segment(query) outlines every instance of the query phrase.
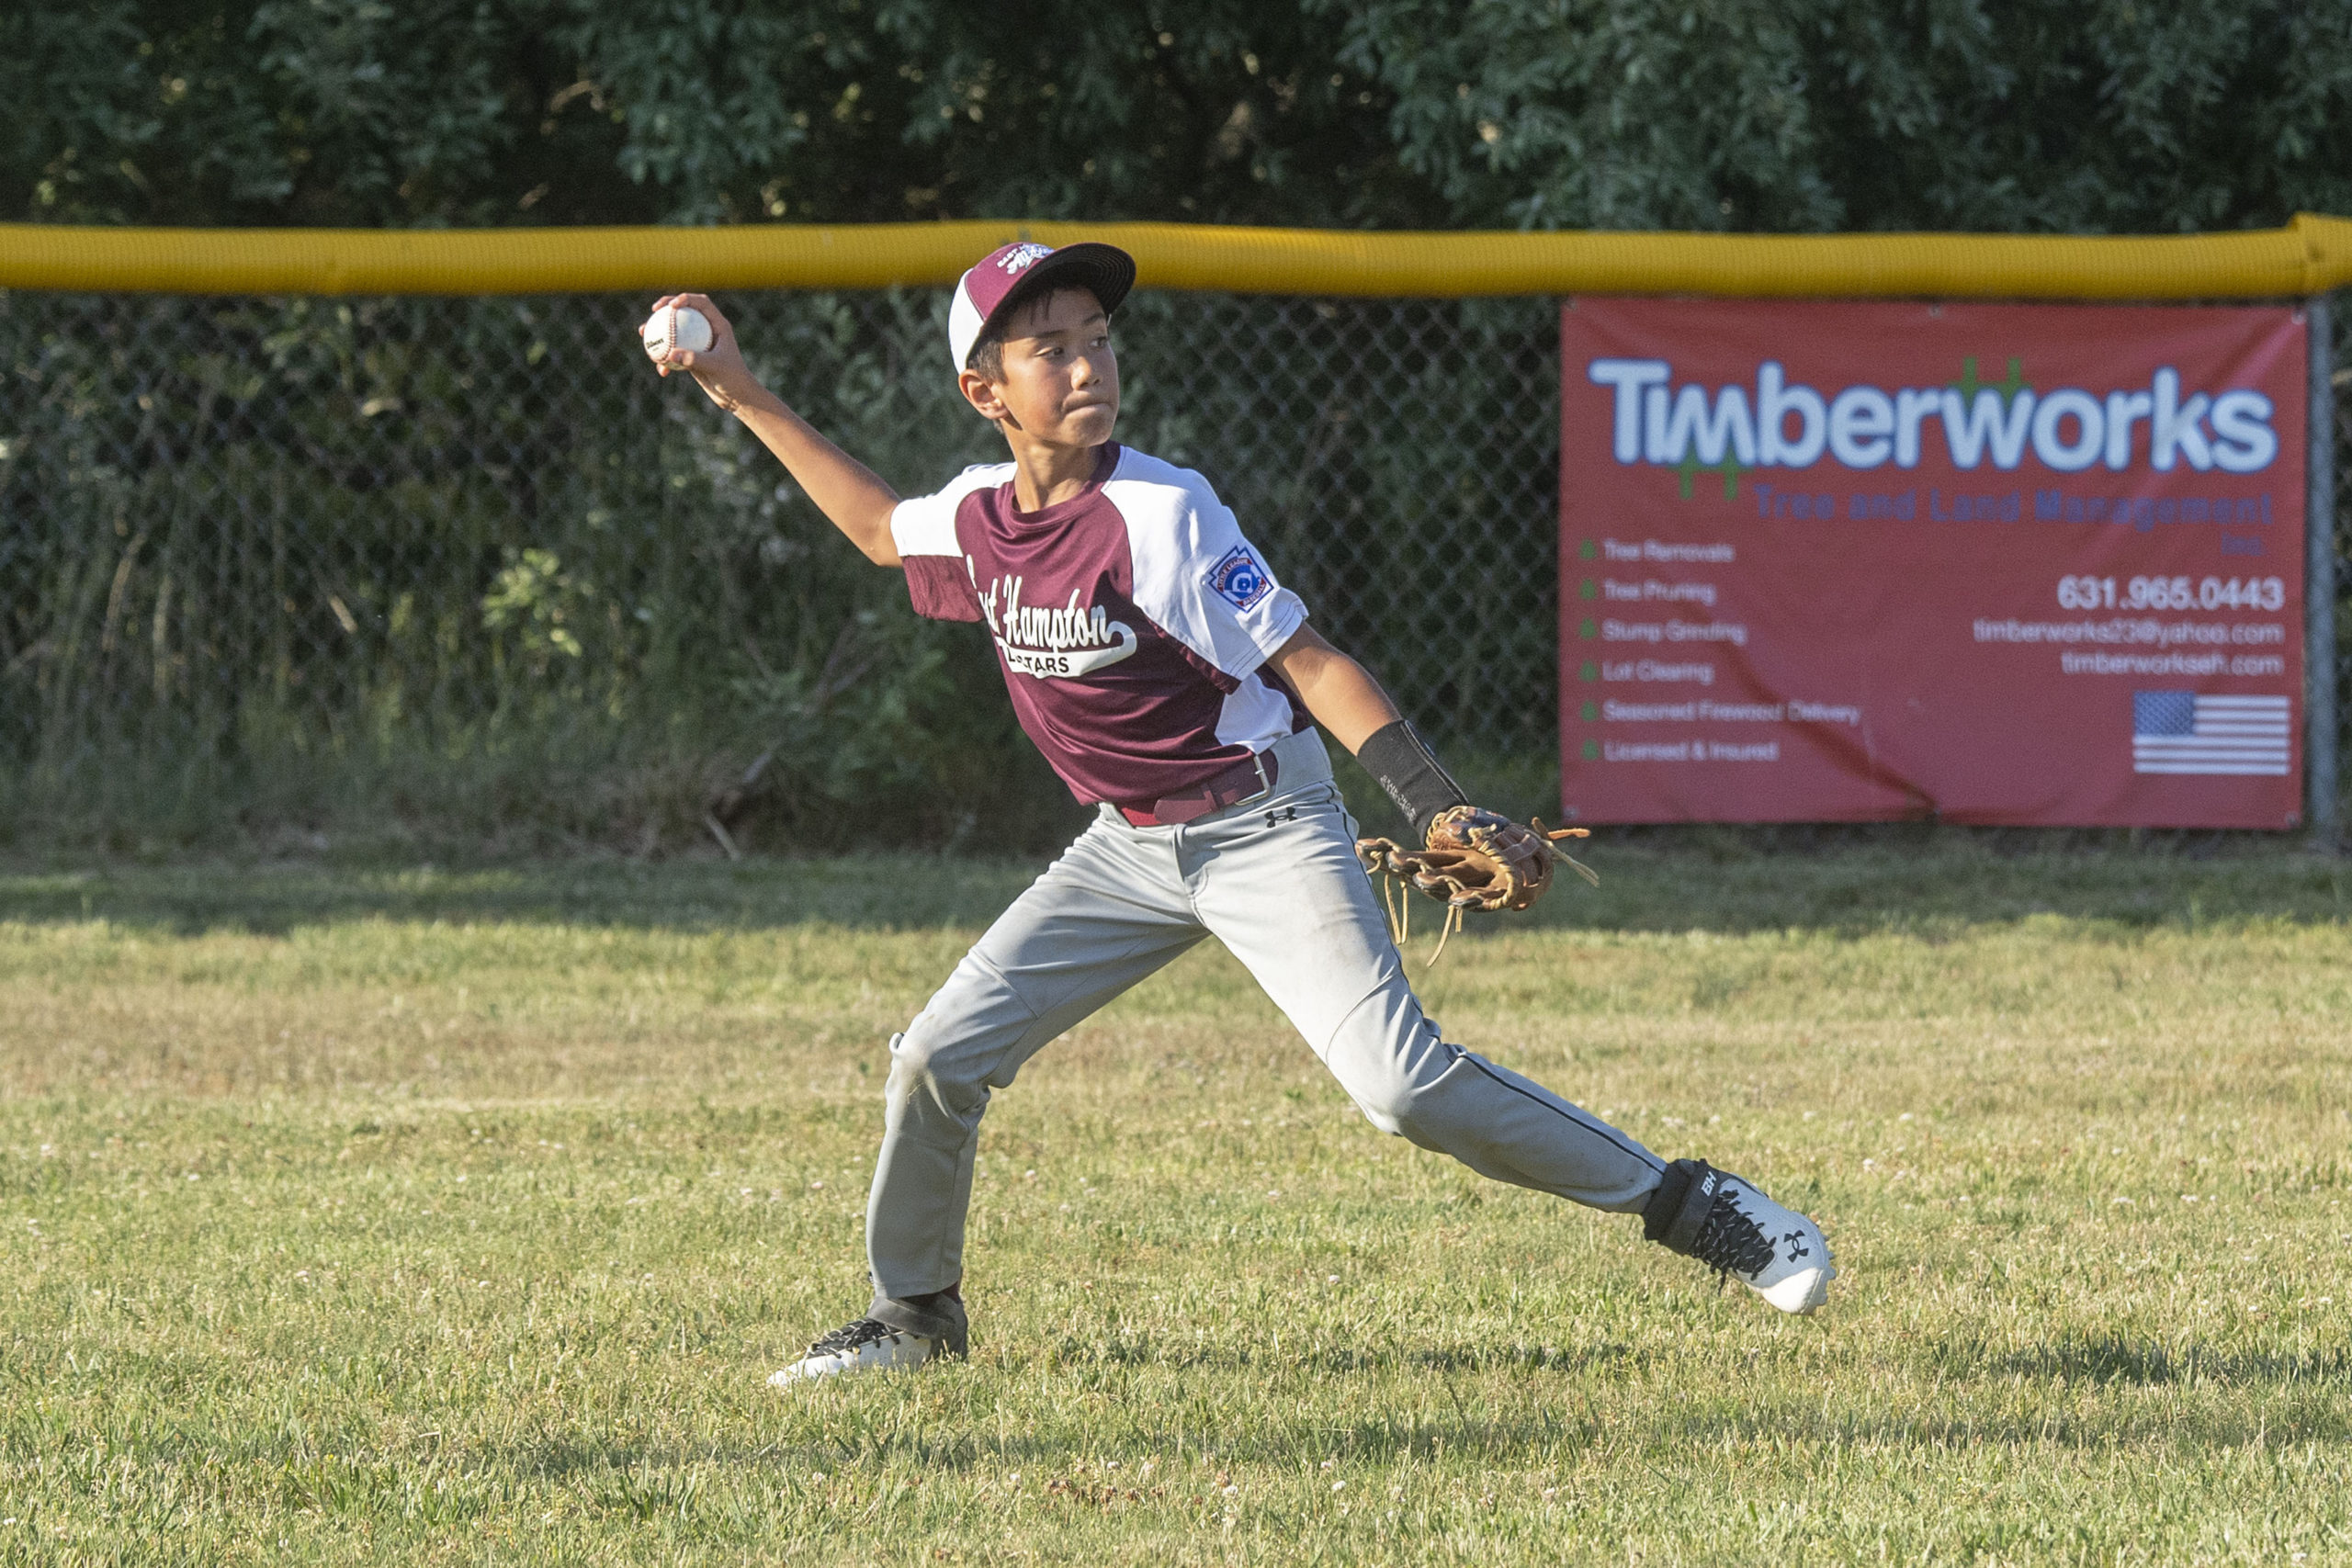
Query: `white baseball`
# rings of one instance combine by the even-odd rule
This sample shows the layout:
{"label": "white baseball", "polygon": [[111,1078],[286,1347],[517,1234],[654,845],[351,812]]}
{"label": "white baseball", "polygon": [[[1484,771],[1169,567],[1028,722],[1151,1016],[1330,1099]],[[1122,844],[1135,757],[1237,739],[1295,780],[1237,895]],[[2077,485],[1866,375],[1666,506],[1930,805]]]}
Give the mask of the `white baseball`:
{"label": "white baseball", "polygon": [[658,363],[672,352],[701,353],[713,346],[714,332],[707,316],[692,307],[665,305],[656,309],[642,326],[640,334],[647,355]]}

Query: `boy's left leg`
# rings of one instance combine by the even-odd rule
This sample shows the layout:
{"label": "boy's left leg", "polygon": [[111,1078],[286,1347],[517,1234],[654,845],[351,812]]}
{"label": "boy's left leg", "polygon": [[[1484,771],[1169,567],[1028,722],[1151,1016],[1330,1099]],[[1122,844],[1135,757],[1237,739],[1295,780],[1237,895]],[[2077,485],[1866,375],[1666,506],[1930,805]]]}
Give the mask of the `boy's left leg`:
{"label": "boy's left leg", "polygon": [[1353,827],[1333,784],[1325,784],[1245,815],[1245,807],[1187,831],[1189,857],[1200,857],[1194,897],[1204,922],[1250,970],[1376,1127],[1459,1160],[1480,1174],[1611,1212],[1639,1213],[1660,1183],[1668,1165],[1633,1138],[1532,1081],[1444,1040],[1412,992],[1377,899],[1353,853]]}
{"label": "boy's left leg", "polygon": [[1664,1161],[1631,1137],[1532,1081],[1445,1040],[1414,998],[1376,897],[1353,855],[1355,826],[1330,784],[1298,788],[1257,807],[1238,807],[1182,830],[1183,861],[1202,920],[1255,976],[1375,1126],[1455,1158],[1481,1174],[1611,1212],[1643,1213],[1647,1236],[1739,1277],[1782,1311],[1810,1312],[1822,1302],[1832,1269],[1818,1228],[1743,1181],[1692,1160]]}

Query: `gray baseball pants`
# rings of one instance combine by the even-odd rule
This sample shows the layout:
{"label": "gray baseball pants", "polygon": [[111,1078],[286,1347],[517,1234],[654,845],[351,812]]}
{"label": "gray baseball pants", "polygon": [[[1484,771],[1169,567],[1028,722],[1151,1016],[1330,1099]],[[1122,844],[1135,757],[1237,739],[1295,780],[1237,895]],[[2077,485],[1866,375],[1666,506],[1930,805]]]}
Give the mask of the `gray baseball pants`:
{"label": "gray baseball pants", "polygon": [[995,921],[905,1032],[893,1038],[885,1133],[869,1198],[867,1236],[877,1317],[925,1332],[933,1315],[905,1300],[938,1292],[959,1282],[978,1126],[993,1089],[1006,1088],[1035,1052],[1207,936],[1216,935],[1264,988],[1374,1126],[1454,1158],[1483,1175],[1613,1212],[1637,1211],[1658,1183],[1664,1164],[1637,1142],[1528,1079],[1445,1041],[1412,993],[1376,894],[1352,852],[1357,827],[1343,807],[1319,732],[1310,729],[1278,744],[1279,782],[1271,795],[1180,825],[1135,828],[1111,807]]}

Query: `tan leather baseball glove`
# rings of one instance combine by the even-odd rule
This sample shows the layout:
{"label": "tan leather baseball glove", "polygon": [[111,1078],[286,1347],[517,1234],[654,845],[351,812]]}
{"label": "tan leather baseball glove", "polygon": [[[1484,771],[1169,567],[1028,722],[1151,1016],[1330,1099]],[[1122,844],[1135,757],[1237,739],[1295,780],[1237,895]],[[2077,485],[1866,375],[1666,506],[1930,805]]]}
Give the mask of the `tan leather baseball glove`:
{"label": "tan leather baseball glove", "polygon": [[1545,830],[1538,818],[1524,826],[1497,813],[1464,805],[1443,810],[1431,821],[1424,849],[1409,850],[1385,837],[1359,840],[1355,850],[1367,874],[1383,878],[1393,933],[1400,946],[1409,937],[1409,899],[1401,910],[1395,893],[1400,883],[1447,904],[1448,912],[1432,964],[1466,910],[1525,910],[1549,888],[1556,864],[1566,864],[1596,886],[1598,874],[1557,847],[1560,840],[1589,837],[1589,829],[1573,828]]}

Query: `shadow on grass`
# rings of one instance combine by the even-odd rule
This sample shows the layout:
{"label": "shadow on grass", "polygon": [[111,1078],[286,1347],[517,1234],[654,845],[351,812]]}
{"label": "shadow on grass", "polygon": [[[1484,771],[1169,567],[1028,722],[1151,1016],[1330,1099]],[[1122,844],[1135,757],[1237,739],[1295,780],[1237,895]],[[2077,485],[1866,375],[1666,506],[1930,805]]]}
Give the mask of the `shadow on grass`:
{"label": "shadow on grass", "polygon": [[[1357,1417],[1245,1422],[1208,1438],[1216,1464],[1306,1466],[1331,1457],[1374,1468],[1469,1455],[1508,1464],[1588,1448],[1644,1450],[1664,1463],[1743,1443],[1866,1450],[2021,1450],[2047,1446],[2108,1453],[2121,1442],[2218,1453],[2260,1438],[2267,1443],[2340,1442],[2352,1435],[2352,1422],[2336,1402],[2306,1399],[2288,1404],[2235,1401],[2194,1412],[2132,1405],[2090,1414],[2057,1408],[1891,1409],[1877,1402],[1844,1410],[1792,1396],[1748,1402],[1728,1388],[1718,1401],[1679,1402],[1639,1432],[1628,1434],[1621,1412],[1597,1412],[1574,1383],[1565,1382],[1532,1409],[1493,1414],[1466,1390],[1459,1402],[1400,1399],[1395,1385],[1365,1386]],[[674,1472],[715,1461],[801,1474],[853,1471],[895,1461],[934,1473],[1021,1471],[1039,1485],[1080,1468],[1099,1484],[1104,1459],[1119,1457],[1125,1466],[1202,1448],[1197,1411],[1131,1407],[1124,1433],[979,1432],[843,1404],[817,1415],[825,1433],[756,1446],[688,1448],[562,1438],[536,1445],[511,1459],[521,1473],[582,1486],[626,1511],[643,1498],[667,1499],[684,1481]]]}
{"label": "shadow on grass", "polygon": [[818,922],[883,931],[985,925],[1046,864],[903,855],[860,861],[831,859],[651,863],[554,862],[475,869],[345,867],[324,863],[147,867],[118,864],[42,871],[0,869],[0,919],[43,924],[96,920],[190,935],[219,930],[279,936],[301,927],[371,919],[407,922],[555,924],[703,931],[768,929]]}
{"label": "shadow on grass", "polygon": [[[1257,1355],[1226,1347],[1166,1346],[1122,1337],[1106,1341],[1062,1340],[1056,1348],[1056,1364],[1081,1368],[1174,1368],[1199,1374],[1228,1374],[1246,1368],[1266,1372],[1302,1371],[1334,1378],[1430,1372],[1442,1380],[1491,1374],[1573,1379],[1595,1374],[1612,1380],[1650,1375],[1666,1362],[1662,1348],[1607,1340],[1589,1343],[1358,1346]],[[2197,1343],[2169,1346],[2111,1335],[2065,1339],[2019,1351],[1993,1352],[1980,1344],[1946,1343],[1928,1353],[1941,1375],[1976,1383],[2018,1380],[2055,1384],[2190,1385],[2284,1393],[2293,1391],[2352,1392],[2352,1352],[2340,1348],[2286,1351],[2225,1349]],[[2335,1436],[2352,1436],[2352,1410],[2333,1400]]]}
{"label": "shadow on grass", "polygon": [[2352,1353],[2341,1348],[2294,1352],[2222,1350],[2202,1345],[2171,1346],[2104,1336],[2042,1346],[1973,1365],[1972,1371],[2043,1380],[2142,1386],[2210,1384],[2236,1388],[2324,1385],[2352,1393]]}
{"label": "shadow on grass", "polygon": [[[1047,863],[909,855],[867,858],[543,862],[467,868],[300,862],[153,865],[110,863],[0,865],[0,920],[49,923],[96,920],[188,934],[219,930],[280,935],[300,927],[352,920],[551,923],[691,931],[764,929],[819,922],[862,929],[979,928],[992,919]],[[1743,839],[1605,839],[1587,853],[1604,879],[1597,890],[1570,878],[1530,915],[1472,917],[1471,933],[1537,929],[1742,933],[1793,930],[1857,936],[1894,931],[1931,935],[2048,916],[2132,929],[2229,927],[2261,921],[2336,925],[2352,919],[2352,863],[2278,845],[2199,860],[2166,850],[2099,849],[2018,854],[1992,840],[1942,831],[1911,844],[1878,843],[1818,851],[1759,852]]]}
{"label": "shadow on grass", "polygon": [[1055,1349],[1057,1363],[1133,1369],[1163,1365],[1206,1372],[1250,1367],[1273,1371],[1299,1369],[1337,1378],[1417,1370],[1444,1376],[1494,1371],[1611,1372],[1623,1374],[1652,1368],[1658,1359],[1646,1348],[1619,1342],[1561,1345],[1521,1343],[1435,1347],[1327,1347],[1300,1351],[1271,1349],[1261,1355],[1219,1348],[1206,1348],[1122,1337],[1097,1341],[1061,1340]]}
{"label": "shadow on grass", "polygon": [[[1800,1385],[1754,1386],[1734,1375],[1694,1397],[1665,1391],[1652,1418],[1628,1433],[1623,1389],[1642,1383],[1657,1357],[1619,1343],[1555,1348],[1425,1346],[1292,1357],[1170,1348],[1144,1355],[1065,1342],[1050,1364],[1008,1369],[1015,1384],[1053,1378],[1107,1393],[1102,1377],[1155,1369],[1230,1379],[1306,1372],[1323,1386],[1361,1380],[1352,1413],[1334,1419],[1328,1403],[1285,1422],[1277,1393],[1264,1415],[1206,1432],[1197,1404],[1116,1399],[1062,1435],[950,1418],[925,1407],[936,1389],[894,1379],[895,1398],[873,1400],[871,1387],[803,1389],[783,1396],[787,1431],[768,1441],[665,1445],[575,1431],[519,1440],[474,1439],[407,1456],[386,1451],[372,1467],[324,1473],[311,1456],[315,1435],[254,1434],[228,1447],[227,1466],[258,1467],[290,1506],[362,1513],[402,1491],[396,1472],[423,1458],[471,1476],[501,1472],[575,1487],[623,1516],[679,1510],[702,1485],[698,1466],[750,1467],[808,1479],[898,1461],[932,1473],[1021,1470],[1036,1484],[1082,1470],[1099,1485],[1106,1458],[1136,1462],[1207,1450],[1217,1464],[1304,1465],[1335,1456],[1371,1466],[1471,1454],[1507,1463],[1600,1445],[1672,1464],[1735,1443],[1871,1450],[2017,1450],[2047,1446],[2110,1453],[2120,1444],[2215,1452],[2247,1445],[2352,1441],[2352,1405],[2340,1396],[2352,1365],[2344,1352],[2238,1353],[2196,1345],[2170,1349],[2099,1336],[1996,1357],[1955,1345],[1938,1357],[1944,1372],[1987,1390],[1984,1400],[1854,1398],[1827,1401]],[[198,1424],[142,1433],[142,1459],[188,1467],[194,1491],[219,1484],[225,1452],[219,1434]],[[2126,1402],[2079,1409],[2057,1392],[2080,1383],[2227,1391],[2210,1404]],[[1501,1413],[1486,1404],[1484,1388],[1453,1382],[1476,1374],[1504,1374],[1533,1404]],[[469,1517],[487,1495],[464,1488],[437,1502],[452,1517]],[[999,1376],[972,1393],[976,1411],[1009,1395]],[[1593,1382],[1611,1384],[1617,1409],[1594,1409]],[[1398,1374],[1435,1378],[1446,1396],[1396,1380]],[[951,1366],[916,1374],[931,1381],[977,1375]],[[2018,1378],[2031,1386],[2004,1398],[1997,1385]]]}

